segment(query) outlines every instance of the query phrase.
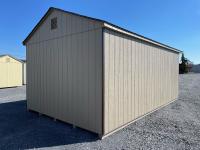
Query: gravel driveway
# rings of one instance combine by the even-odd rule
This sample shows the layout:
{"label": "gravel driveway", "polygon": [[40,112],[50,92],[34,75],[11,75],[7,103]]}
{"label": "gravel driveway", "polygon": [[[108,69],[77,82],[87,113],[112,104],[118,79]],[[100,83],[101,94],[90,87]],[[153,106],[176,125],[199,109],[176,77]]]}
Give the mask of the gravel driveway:
{"label": "gravel driveway", "polygon": [[44,116],[39,117],[37,113],[29,112],[26,111],[25,91],[25,87],[12,88],[4,89],[0,89],[0,150],[9,149],[25,149],[29,148],[31,149],[35,148],[48,149],[78,149],[76,150],[85,149],[168,149],[200,149],[200,74],[189,74],[187,75],[180,75],[179,85],[180,89],[179,99],[173,103],[141,119],[125,128],[102,140],[98,140],[96,135],[84,130],[77,128],[73,129],[72,126],[58,121],[54,122],[51,118]]}

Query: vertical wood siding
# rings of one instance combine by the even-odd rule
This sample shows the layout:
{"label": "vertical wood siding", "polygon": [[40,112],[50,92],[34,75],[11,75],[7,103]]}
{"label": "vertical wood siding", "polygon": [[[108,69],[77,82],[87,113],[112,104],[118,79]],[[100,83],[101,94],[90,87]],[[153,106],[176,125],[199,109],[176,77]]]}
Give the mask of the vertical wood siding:
{"label": "vertical wood siding", "polygon": [[[5,56],[0,58],[0,88],[13,87],[18,86],[22,86],[22,63],[8,56]],[[7,59],[9,59],[9,62],[7,62]]]}
{"label": "vertical wood siding", "polygon": [[[54,11],[45,21],[32,37],[27,44],[27,94],[28,108],[64,121],[100,134],[102,133],[102,30],[101,25],[91,20],[68,14],[58,11]],[[58,29],[50,31],[50,19],[57,16],[58,20]]]}
{"label": "vertical wood siding", "polygon": [[105,105],[104,120],[105,134],[110,132],[123,125],[173,100],[177,98],[178,94],[178,54],[164,49],[159,47],[154,46],[148,43],[134,39],[116,32],[105,30],[104,33],[104,62],[103,62],[105,70],[104,77],[104,101]]}
{"label": "vertical wood siding", "polygon": [[26,62],[24,62],[23,65],[22,70],[23,68],[23,77],[22,78],[24,86],[26,83]]}

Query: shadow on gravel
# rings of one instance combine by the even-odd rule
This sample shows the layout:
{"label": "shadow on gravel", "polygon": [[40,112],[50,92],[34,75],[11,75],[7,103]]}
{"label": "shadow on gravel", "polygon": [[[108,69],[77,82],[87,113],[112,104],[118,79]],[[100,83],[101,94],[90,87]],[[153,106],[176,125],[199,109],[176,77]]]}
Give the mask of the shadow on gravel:
{"label": "shadow on gravel", "polygon": [[26,111],[26,99],[21,101],[13,102],[0,104],[0,150],[7,149],[19,149],[38,148],[55,146],[72,144],[75,143],[80,143],[99,140],[98,139],[97,135],[81,129],[77,128],[73,129],[71,125],[59,121],[55,122],[50,118],[45,116],[39,117],[37,113],[31,112]]}

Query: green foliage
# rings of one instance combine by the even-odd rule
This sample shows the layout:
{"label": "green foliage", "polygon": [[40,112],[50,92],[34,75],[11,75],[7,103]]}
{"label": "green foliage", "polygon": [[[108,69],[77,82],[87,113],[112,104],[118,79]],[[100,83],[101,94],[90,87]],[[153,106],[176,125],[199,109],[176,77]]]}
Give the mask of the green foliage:
{"label": "green foliage", "polygon": [[181,63],[179,65],[179,73],[181,74],[188,73],[189,72],[188,67],[188,62],[187,58],[184,57],[184,53],[183,52],[181,59]]}

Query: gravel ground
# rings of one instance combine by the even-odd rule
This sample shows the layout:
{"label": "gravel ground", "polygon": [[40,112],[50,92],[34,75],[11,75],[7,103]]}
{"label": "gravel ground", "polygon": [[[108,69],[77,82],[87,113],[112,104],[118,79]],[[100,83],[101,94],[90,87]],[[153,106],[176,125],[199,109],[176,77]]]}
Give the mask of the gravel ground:
{"label": "gravel ground", "polygon": [[73,129],[70,125],[58,121],[54,122],[51,118],[44,116],[38,117],[38,113],[28,112],[26,110],[25,91],[25,87],[12,88],[6,89],[0,89],[0,150],[9,149],[31,149],[35,148],[48,149],[78,149],[76,150],[85,149],[168,149],[200,149],[200,74],[189,74],[187,75],[180,75],[179,85],[180,89],[179,99],[173,103],[139,120],[125,128],[102,140],[98,140],[96,135],[84,130],[77,128]]}
{"label": "gravel ground", "polygon": [[26,87],[24,86],[20,87],[12,88],[8,88],[0,89],[0,104],[5,103],[19,101],[26,100],[26,96],[25,91],[26,93]]}

